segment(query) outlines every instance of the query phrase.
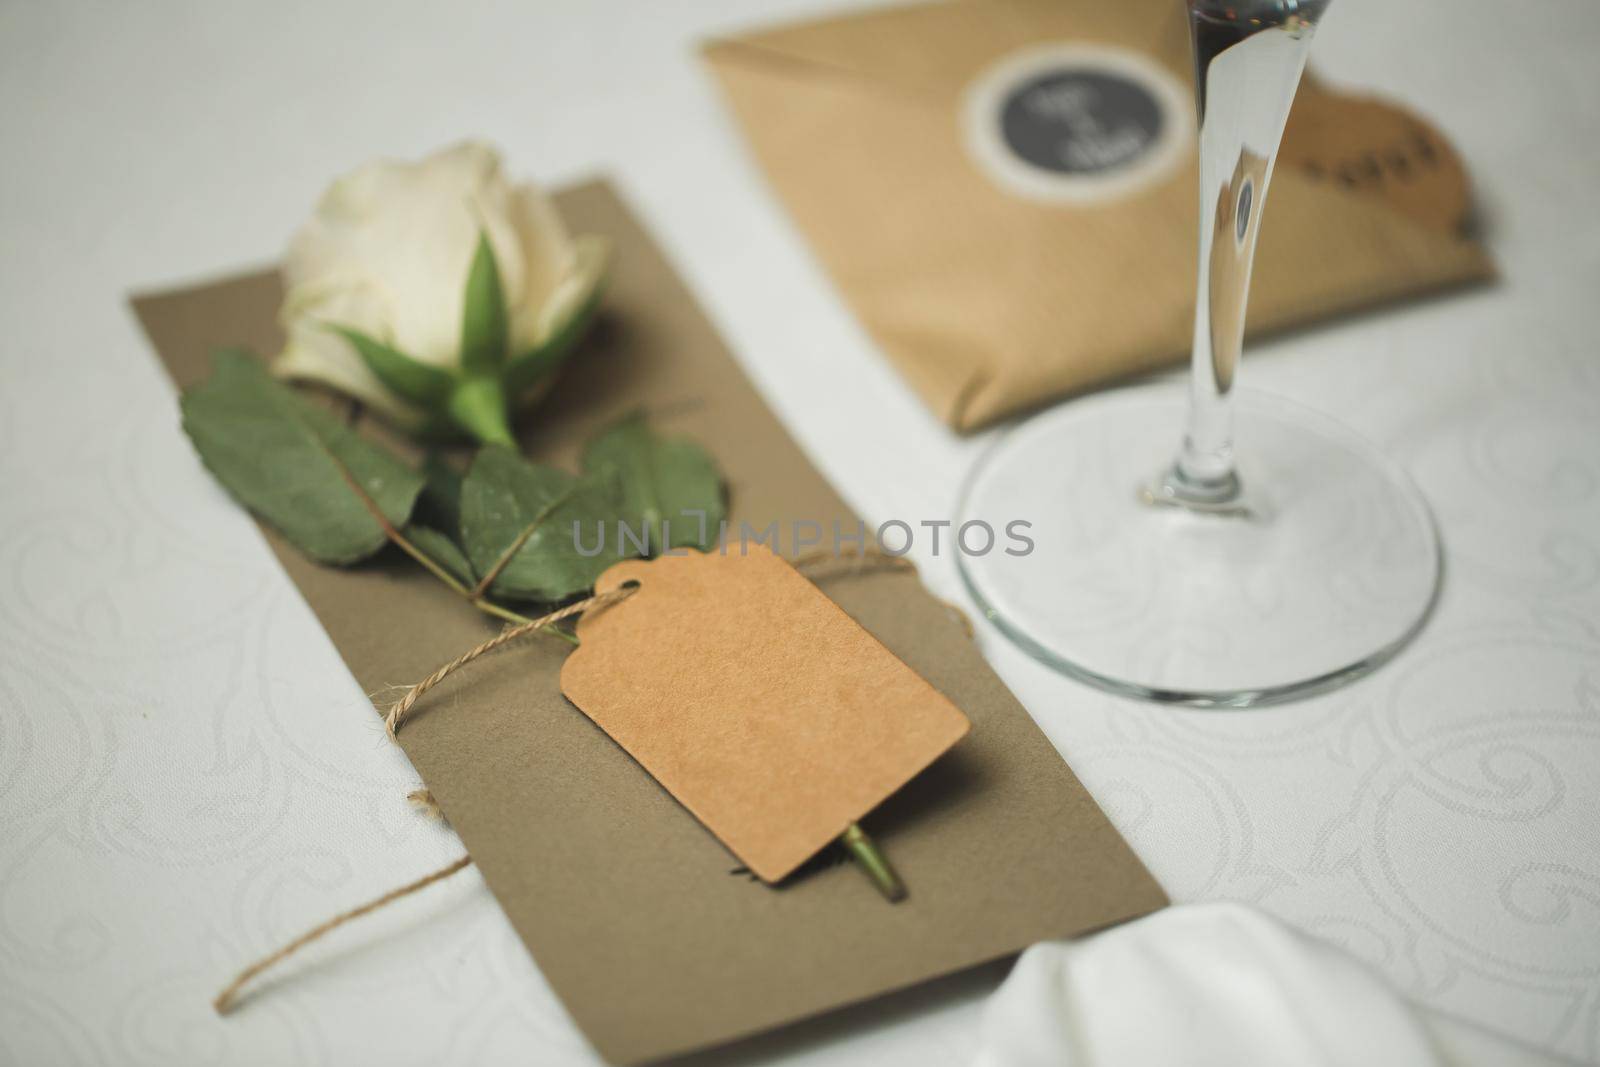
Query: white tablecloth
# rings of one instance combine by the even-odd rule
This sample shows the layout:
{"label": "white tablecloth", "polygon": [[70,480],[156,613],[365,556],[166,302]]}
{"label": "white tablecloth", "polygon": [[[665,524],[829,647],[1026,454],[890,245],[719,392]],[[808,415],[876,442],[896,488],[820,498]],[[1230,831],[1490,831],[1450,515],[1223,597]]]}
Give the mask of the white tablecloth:
{"label": "white tablecloth", "polygon": [[[592,1058],[474,873],[345,933],[224,1024],[206,1001],[233,968],[328,912],[409,879],[457,854],[448,831],[418,818],[402,798],[415,781],[309,613],[243,516],[204,474],[178,430],[172,393],[122,302],[126,291],[271,261],[329,177],[375,154],[414,155],[469,133],[499,141],[515,169],[551,182],[608,172],[651,224],[788,427],[857,508],[872,519],[944,519],[983,440],[957,440],[930,417],[853,322],[756,172],[691,48],[701,34],[812,12],[814,0],[441,4],[212,1],[204,4],[0,4],[0,687],[0,1060],[24,1063],[588,1063]],[[1351,319],[1262,346],[1247,360],[1246,381],[1329,411],[1380,442],[1410,468],[1437,509],[1449,558],[1443,603],[1419,642],[1376,676],[1317,700],[1253,714],[1201,714],[1144,706],[1086,690],[1034,664],[987,630],[986,652],[1175,898],[1249,901],[1372,962],[1418,1000],[1550,1050],[1600,1061],[1600,241],[1600,9],[1590,0],[1511,5],[1485,0],[1339,0],[1313,57],[1332,82],[1381,90],[1427,113],[1454,139],[1475,175],[1504,280],[1496,288]],[[763,1044],[761,1055],[817,1064],[964,1064],[976,1046],[979,1005],[1004,970],[992,966]],[[948,558],[924,568],[937,593],[962,596]]]}

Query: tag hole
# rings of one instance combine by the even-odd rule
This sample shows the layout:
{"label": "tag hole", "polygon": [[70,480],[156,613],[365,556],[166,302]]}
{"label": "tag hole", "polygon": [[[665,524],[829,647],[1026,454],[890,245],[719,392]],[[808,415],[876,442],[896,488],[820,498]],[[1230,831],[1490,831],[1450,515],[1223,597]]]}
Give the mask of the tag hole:
{"label": "tag hole", "polygon": [[628,579],[618,584],[618,588],[628,590],[637,590],[642,585],[638,579]]}

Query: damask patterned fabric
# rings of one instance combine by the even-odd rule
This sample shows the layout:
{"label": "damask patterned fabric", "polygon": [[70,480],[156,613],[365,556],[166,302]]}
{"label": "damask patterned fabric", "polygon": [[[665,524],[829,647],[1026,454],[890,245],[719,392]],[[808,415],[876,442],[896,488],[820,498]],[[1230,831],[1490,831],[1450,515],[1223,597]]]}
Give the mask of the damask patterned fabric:
{"label": "damask patterned fabric", "polygon": [[[987,442],[955,440],[930,417],[853,323],[754,172],[691,50],[702,36],[816,13],[814,0],[524,5],[501,9],[289,1],[273,5],[11,4],[0,15],[0,192],[0,1064],[594,1062],[474,873],[464,874],[305,953],[226,1022],[207,1003],[239,965],[336,910],[412,879],[459,854],[450,834],[404,802],[416,779],[246,518],[206,475],[178,430],[175,400],[123,303],[128,290],[272,261],[329,177],[375,155],[414,156],[470,132],[501,143],[512,166],[550,183],[606,168],[660,236],[771,404],[855,509],[874,521],[948,519],[962,476]],[[979,624],[984,650],[1175,899],[1245,901],[1372,964],[1408,997],[1546,1049],[1600,1063],[1600,203],[1600,27],[1589,0],[1550,0],[1512,19],[1503,0],[1338,0],[1318,36],[1315,66],[1330,81],[1396,96],[1450,135],[1478,180],[1485,237],[1504,276],[1496,287],[1319,327],[1246,352],[1242,381],[1328,412],[1376,441],[1410,470],[1433,505],[1448,558],[1442,601],[1419,641],[1371,678],[1319,699],[1254,713],[1184,713],[1095,694],[1040,667]],[[977,1048],[981,1003],[1006,971],[992,966],[755,1046],[749,1059],[834,1066],[967,1064]],[[952,559],[920,559],[938,594],[962,598]]]}

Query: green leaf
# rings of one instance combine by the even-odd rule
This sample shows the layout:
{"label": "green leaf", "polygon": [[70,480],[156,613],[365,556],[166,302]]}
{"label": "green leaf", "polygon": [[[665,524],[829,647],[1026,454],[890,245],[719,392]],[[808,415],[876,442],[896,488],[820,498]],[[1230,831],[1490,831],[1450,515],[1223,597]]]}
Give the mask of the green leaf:
{"label": "green leaf", "polygon": [[359,437],[332,414],[309,404],[271,376],[260,361],[240,349],[217,352],[211,379],[187,392],[182,399],[183,425],[205,464],[234,497],[278,530],[299,549],[319,563],[352,563],[376,552],[386,541],[385,524],[397,529],[407,521],[424,481],[385,449]]}
{"label": "green leaf", "polygon": [[406,531],[406,535],[413,545],[468,588],[476,584],[476,578],[469,562],[459,546],[446,534],[434,528],[422,525],[411,525]]}
{"label": "green leaf", "polygon": [[415,518],[420,523],[434,527],[453,540],[459,540],[460,516],[460,500],[463,476],[440,452],[430,451],[423,460],[419,470],[425,482],[418,504]]}
{"label": "green leaf", "polygon": [[506,361],[509,331],[502,283],[496,260],[486,232],[481,231],[466,283],[461,334],[461,365],[468,374],[491,374],[497,377],[499,370]]}
{"label": "green leaf", "polygon": [[591,588],[599,574],[621,557],[616,534],[617,500],[599,483],[528,462],[506,448],[490,446],[480,451],[464,481],[461,499],[461,538],[476,573],[494,577],[488,593],[503,598],[556,601]]}
{"label": "green leaf", "polygon": [[355,329],[334,324],[330,326],[353,346],[373,375],[395,395],[429,412],[440,411],[455,383],[455,376],[444,369],[420,362],[398,350]]}
{"label": "green leaf", "polygon": [[660,552],[663,522],[668,523],[668,547],[697,547],[705,550],[715,543],[725,511],[720,474],[708,454],[694,442],[683,438],[664,438],[654,433],[640,414],[619,421],[589,443],[582,456],[585,474],[614,483],[620,499],[624,521],[635,531],[651,530],[651,553]]}

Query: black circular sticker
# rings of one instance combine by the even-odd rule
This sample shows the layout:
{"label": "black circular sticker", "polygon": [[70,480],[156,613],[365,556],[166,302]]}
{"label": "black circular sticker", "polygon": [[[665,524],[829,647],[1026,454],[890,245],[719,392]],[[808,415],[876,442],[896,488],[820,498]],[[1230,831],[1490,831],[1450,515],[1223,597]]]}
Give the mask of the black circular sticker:
{"label": "black circular sticker", "polygon": [[1163,112],[1154,95],[1141,84],[1111,73],[1086,70],[1070,70],[1042,74],[1014,88],[1002,106],[1000,121],[1004,142],[1025,162],[1048,171],[1071,174],[1092,174],[1130,166],[1151,149],[1162,132]]}
{"label": "black circular sticker", "polygon": [[987,176],[1009,193],[1040,201],[1092,203],[1128,195],[1172,176],[1193,145],[1193,116],[1189,91],[1172,73],[1143,53],[1102,43],[1063,42],[1034,46],[1006,56],[985,70],[966,92],[964,120],[967,146]]}

